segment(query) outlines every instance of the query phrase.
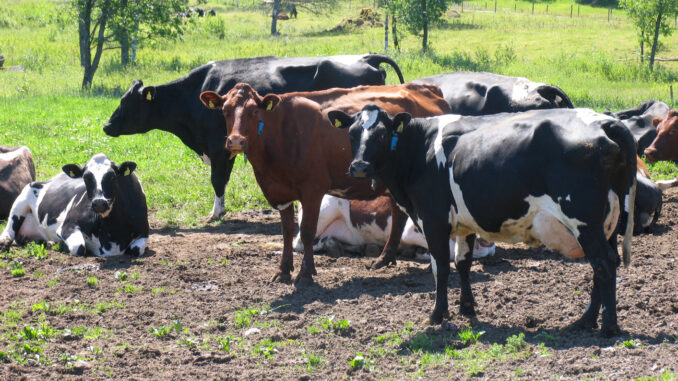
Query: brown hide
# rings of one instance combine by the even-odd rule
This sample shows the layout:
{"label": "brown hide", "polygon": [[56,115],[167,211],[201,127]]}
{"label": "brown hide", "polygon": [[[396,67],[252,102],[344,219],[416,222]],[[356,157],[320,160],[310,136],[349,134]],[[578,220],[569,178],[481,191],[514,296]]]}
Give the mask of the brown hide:
{"label": "brown hide", "polygon": [[639,156],[637,156],[637,172],[643,175],[649,179],[651,178],[650,175],[648,168]]}
{"label": "brown hide", "polygon": [[20,147],[10,148],[0,146],[0,220],[7,219],[13,203],[23,189],[25,185],[35,180],[35,172],[32,155],[30,151],[27,147]]}
{"label": "brown hide", "polygon": [[644,152],[647,160],[651,162],[662,161],[673,161],[678,160],[678,111],[671,109],[664,120],[657,118],[652,121],[657,130],[657,135],[651,144]]}
{"label": "brown hide", "polygon": [[[292,241],[294,230],[294,211],[289,206],[292,201],[300,200],[304,210],[300,227],[301,239],[304,245],[304,259],[296,280],[309,279],[316,273],[313,258],[312,242],[315,234],[321,199],[327,193],[349,199],[368,200],[386,193],[385,186],[377,182],[373,190],[369,181],[354,180],[346,171],[352,159],[347,130],[334,128],[324,114],[330,109],[339,109],[350,113],[358,112],[366,104],[374,103],[391,113],[408,112],[417,117],[440,115],[449,111],[449,106],[442,97],[442,93],[437,86],[426,84],[407,84],[395,86],[364,86],[351,89],[332,89],[323,91],[261,96],[247,84],[238,84],[222,97],[212,92],[201,93],[201,99],[208,108],[221,108],[225,118],[228,133],[227,148],[233,153],[245,152],[252,165],[256,179],[269,203],[280,210],[283,229],[283,252],[278,272],[274,278],[289,279],[292,268]],[[389,240],[380,257],[372,267],[379,267],[395,262],[395,255],[407,217],[392,201],[392,227]]]}
{"label": "brown hide", "polygon": [[355,227],[376,223],[379,228],[385,230],[388,222],[387,218],[391,215],[391,210],[390,197],[386,196],[380,196],[373,200],[350,200],[349,211],[350,223]]}

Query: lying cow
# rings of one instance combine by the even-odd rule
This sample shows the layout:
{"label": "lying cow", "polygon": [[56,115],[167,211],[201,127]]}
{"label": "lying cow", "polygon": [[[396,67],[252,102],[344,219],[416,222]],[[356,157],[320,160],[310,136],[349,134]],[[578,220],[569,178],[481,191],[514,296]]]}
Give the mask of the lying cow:
{"label": "lying cow", "polygon": [[199,94],[210,90],[223,94],[227,92],[238,82],[248,83],[261,94],[300,91],[313,91],[339,87],[349,88],[361,85],[385,85],[386,72],[379,64],[386,63],[393,67],[402,83],[404,79],[395,61],[388,56],[375,54],[345,56],[280,58],[276,57],[261,57],[210,62],[195,69],[182,78],[157,86],[145,86],[137,79],[122,97],[120,104],[104,127],[104,132],[113,137],[147,132],[154,129],[170,132],[180,138],[183,143],[198,154],[206,164],[211,165],[211,183],[215,193],[214,204],[209,216],[211,220],[220,218],[224,213],[224,192],[231,173],[234,161],[229,159],[230,154],[225,148],[225,134],[223,118],[219,113],[210,112],[200,105]]}
{"label": "lying cow", "polygon": [[[315,252],[336,247],[334,241],[338,241],[340,245],[346,246],[349,251],[361,251],[363,246],[370,245],[385,246],[392,225],[390,216],[391,212],[390,197],[382,196],[375,199],[366,201],[358,200],[347,200],[330,195],[325,195],[322,200],[320,208],[313,249]],[[400,242],[402,246],[415,246],[429,250],[424,235],[408,217]],[[495,244],[486,242],[481,239],[476,239],[473,254],[474,259],[495,254]],[[294,250],[303,251],[300,233],[294,239]],[[454,253],[455,240],[450,238],[450,252]],[[303,208],[299,208],[299,220],[303,219]]]}
{"label": "lying cow", "polygon": [[413,83],[431,83],[440,87],[446,100],[450,106],[453,114],[466,115],[485,115],[506,112],[518,112],[536,109],[569,108],[574,107],[568,96],[558,87],[541,83],[537,83],[521,77],[512,77],[485,72],[454,72],[414,80]]}
{"label": "lying cow", "polygon": [[13,202],[18,196],[25,185],[35,180],[35,171],[32,154],[28,148],[24,146],[11,148],[0,146],[0,220],[4,220],[8,217]]}
{"label": "lying cow", "polygon": [[607,336],[618,334],[615,291],[616,270],[620,262],[617,250],[617,223],[620,212],[628,221],[623,243],[624,263],[629,264],[633,221],[635,190],[636,155],[634,137],[618,120],[585,109],[567,110],[539,110],[522,113],[472,117],[454,115],[412,120],[410,114],[400,113],[392,118],[378,106],[370,105],[352,116],[340,111],[330,111],[329,118],[342,128],[348,126],[353,156],[349,172],[354,178],[383,180],[396,201],[424,232],[432,257],[432,266],[436,283],[436,302],[429,321],[439,323],[448,313],[447,289],[449,266],[437,265],[446,262],[450,256],[448,242],[450,235],[456,238],[455,260],[461,283],[460,312],[467,315],[476,314],[469,276],[472,259],[470,248],[474,246],[476,234],[487,240],[515,243],[521,241],[531,245],[542,244],[571,258],[587,257],[593,268],[594,279],[590,303],[576,325],[583,328],[596,327],[601,304],[603,308],[602,333]]}
{"label": "lying cow", "polygon": [[136,256],[144,253],[149,231],[145,194],[138,179],[133,173],[136,167],[134,162],[125,162],[118,166],[103,154],[95,154],[83,168],[75,164],[64,165],[62,172],[46,182],[34,182],[26,186],[13,204],[7,226],[0,236],[0,250],[6,250],[12,242],[22,243],[28,240],[42,242],[56,242],[66,251],[73,255],[81,256],[87,254],[103,257],[120,255],[124,253]]}
{"label": "lying cow", "polygon": [[[357,111],[365,104],[376,102],[394,112],[407,110],[422,116],[438,115],[448,112],[449,108],[437,86],[422,84],[408,84],[397,86],[364,86],[349,90],[334,89],[310,93],[269,94],[262,98],[249,84],[238,84],[223,97],[213,91],[201,94],[201,101],[209,108],[222,110],[227,126],[227,148],[234,154],[243,153],[251,162],[257,182],[268,202],[280,211],[283,234],[283,250],[279,270],[273,279],[288,280],[293,267],[292,242],[295,227],[293,201],[300,200],[305,212],[300,224],[300,233],[304,248],[304,255],[301,268],[295,280],[311,280],[316,273],[313,256],[313,243],[322,196],[327,193],[350,199],[372,199],[385,193],[383,185],[376,183],[371,185],[351,178],[345,170],[351,159],[348,137],[345,132],[332,127],[324,115],[320,104],[332,105],[350,112]],[[378,268],[395,262],[395,257],[406,218],[403,212],[392,203],[392,229],[383,252],[372,266]]]}
{"label": "lying cow", "polygon": [[636,107],[614,113],[607,111],[604,113],[620,120],[623,124],[627,126],[633,135],[637,143],[637,151],[638,155],[642,156],[646,148],[649,147],[657,135],[657,131],[653,122],[654,119],[664,119],[667,115],[670,109],[668,105],[660,101],[652,100],[642,102]]}

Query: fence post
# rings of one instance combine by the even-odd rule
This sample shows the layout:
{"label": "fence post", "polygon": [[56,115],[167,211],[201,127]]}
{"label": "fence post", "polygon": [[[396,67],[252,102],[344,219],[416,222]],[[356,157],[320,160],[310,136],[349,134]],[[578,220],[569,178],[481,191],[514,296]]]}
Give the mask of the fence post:
{"label": "fence post", "polygon": [[534,1],[532,4],[532,15],[534,15]]}
{"label": "fence post", "polygon": [[571,18],[573,17],[573,5],[571,5],[570,19]]}
{"label": "fence post", "polygon": [[465,12],[464,11],[464,3],[462,0],[461,5],[461,13]]}
{"label": "fence post", "polygon": [[546,14],[548,14],[548,11],[549,7],[547,3],[546,8]]}
{"label": "fence post", "polygon": [[673,87],[674,86],[670,85],[670,89],[671,105],[675,104],[674,103],[674,96]]}
{"label": "fence post", "polygon": [[495,0],[494,9],[494,13],[498,12],[497,11],[497,0]]}
{"label": "fence post", "polygon": [[578,5],[578,17],[580,17],[580,5]]}

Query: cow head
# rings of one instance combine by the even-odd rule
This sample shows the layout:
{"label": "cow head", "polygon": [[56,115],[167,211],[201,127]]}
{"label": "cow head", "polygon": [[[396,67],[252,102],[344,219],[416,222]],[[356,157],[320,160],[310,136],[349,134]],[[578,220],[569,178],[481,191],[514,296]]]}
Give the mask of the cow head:
{"label": "cow head", "polygon": [[119,182],[122,177],[130,176],[136,168],[136,163],[127,161],[118,166],[114,163],[104,154],[95,154],[82,168],[75,164],[66,164],[62,169],[68,176],[75,179],[82,178],[85,184],[87,196],[91,203],[92,210],[100,216],[105,218],[109,215],[116,200],[119,194]]}
{"label": "cow head", "polygon": [[651,162],[662,161],[667,161],[678,160],[678,111],[671,109],[665,119],[654,118],[653,123],[657,130],[657,136],[649,147],[644,150],[646,159]]}
{"label": "cow head", "polygon": [[361,111],[353,115],[349,115],[341,111],[330,111],[327,116],[335,127],[349,129],[349,136],[353,157],[348,173],[355,178],[373,178],[377,170],[390,158],[390,153],[395,147],[399,135],[411,119],[411,115],[407,113],[400,113],[391,118],[383,109],[373,104],[365,106]]}
{"label": "cow head", "polygon": [[146,132],[152,129],[152,125],[149,122],[149,117],[151,113],[151,108],[155,100],[156,94],[155,86],[143,86],[142,80],[135,80],[130,88],[122,97],[119,105],[103,128],[104,132],[110,136],[116,137],[120,135],[126,135]]}
{"label": "cow head", "polygon": [[281,100],[277,95],[271,94],[261,97],[249,84],[241,83],[233,87],[226,95],[222,96],[212,91],[203,92],[200,96],[202,102],[208,109],[221,109],[226,122],[227,138],[225,148],[231,152],[231,158],[240,153],[246,153],[248,149],[248,142],[264,132],[263,113],[273,110]]}

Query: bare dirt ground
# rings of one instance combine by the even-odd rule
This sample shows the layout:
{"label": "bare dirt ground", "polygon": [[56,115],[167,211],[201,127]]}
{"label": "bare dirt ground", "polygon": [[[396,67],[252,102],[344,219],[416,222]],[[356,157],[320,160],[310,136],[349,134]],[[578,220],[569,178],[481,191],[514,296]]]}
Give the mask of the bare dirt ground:
{"label": "bare dirt ground", "polygon": [[[592,271],[588,262],[567,260],[548,251],[501,244],[495,257],[481,260],[471,269],[477,316],[474,320],[458,315],[458,276],[452,271],[449,293],[451,318],[440,327],[424,323],[433,306],[433,281],[424,264],[401,259],[396,266],[374,271],[365,269],[371,258],[316,255],[318,273],[313,284],[298,289],[292,284],[270,283],[278,264],[281,239],[277,211],[248,211],[229,216],[221,224],[193,230],[154,231],[149,242],[149,251],[140,259],[124,257],[115,259],[77,258],[50,251],[45,259],[21,257],[26,275],[12,277],[8,258],[0,269],[0,335],[0,380],[94,379],[109,378],[132,380],[225,379],[462,379],[629,379],[664,375],[675,380],[678,370],[678,189],[666,192],[663,215],[651,233],[634,238],[632,267],[619,269],[617,291],[619,320],[624,335],[610,339],[599,338],[598,332],[569,331],[566,327],[580,316],[589,299]],[[460,339],[459,331],[469,327],[475,332],[485,331],[476,342]]]}

